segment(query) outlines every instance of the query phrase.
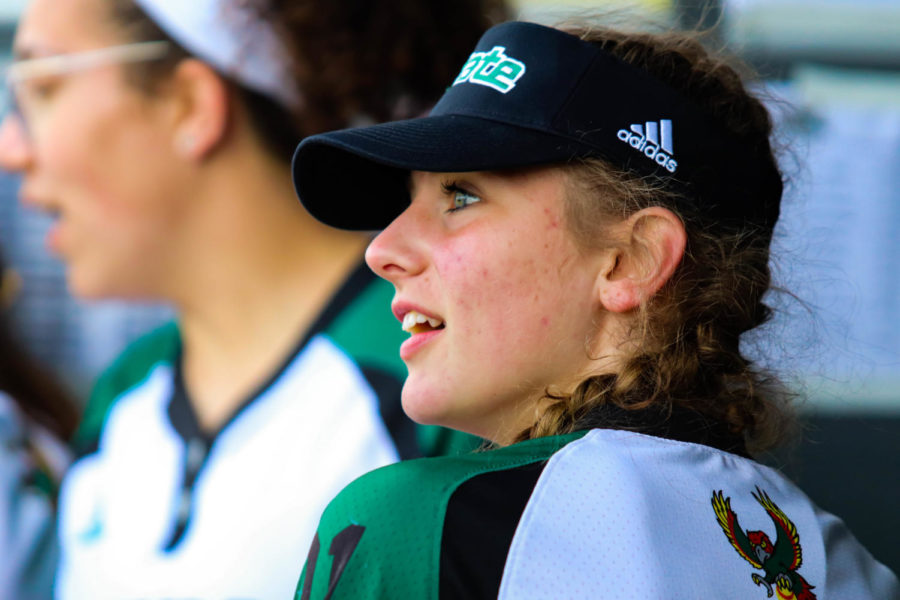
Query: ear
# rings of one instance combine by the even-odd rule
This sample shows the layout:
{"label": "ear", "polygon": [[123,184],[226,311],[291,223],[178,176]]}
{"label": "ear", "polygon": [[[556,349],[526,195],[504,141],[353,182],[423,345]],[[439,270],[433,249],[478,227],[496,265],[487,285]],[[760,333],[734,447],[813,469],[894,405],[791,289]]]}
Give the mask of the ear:
{"label": "ear", "polygon": [[179,156],[192,160],[201,160],[207,157],[226,136],[229,124],[230,89],[228,84],[217,72],[204,62],[194,59],[185,59],[179,64],[173,77],[171,93],[175,111],[175,126],[173,130],[173,147]]}
{"label": "ear", "polygon": [[615,248],[598,279],[598,296],[604,308],[610,312],[623,313],[637,308],[656,293],[672,276],[684,255],[687,237],[684,226],[679,217],[667,209],[660,207],[650,207],[637,212],[619,225],[616,237],[625,243]]}

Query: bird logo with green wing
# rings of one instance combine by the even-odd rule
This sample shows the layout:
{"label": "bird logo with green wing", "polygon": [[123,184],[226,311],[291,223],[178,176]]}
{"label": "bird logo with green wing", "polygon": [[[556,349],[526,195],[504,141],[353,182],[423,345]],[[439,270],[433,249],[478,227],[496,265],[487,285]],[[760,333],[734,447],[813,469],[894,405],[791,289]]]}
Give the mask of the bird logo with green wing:
{"label": "bird logo with green wing", "polygon": [[810,590],[815,589],[797,571],[802,563],[802,554],[798,532],[794,524],[766,493],[757,487],[753,496],[765,510],[775,525],[777,536],[774,544],[764,531],[745,531],[741,529],[737,515],[731,510],[731,497],[724,497],[721,490],[713,493],[711,502],[718,521],[728,540],[739,555],[757,569],[764,571],[763,575],[752,573],[752,580],[758,586],[765,586],[768,598],[776,594],[779,600],[816,600],[816,595]]}

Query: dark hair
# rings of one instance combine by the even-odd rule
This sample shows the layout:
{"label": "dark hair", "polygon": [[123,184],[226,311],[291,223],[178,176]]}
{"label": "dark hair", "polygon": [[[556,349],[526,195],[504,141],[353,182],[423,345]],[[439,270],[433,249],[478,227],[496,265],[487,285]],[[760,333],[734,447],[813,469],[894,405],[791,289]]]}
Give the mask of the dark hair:
{"label": "dark hair", "polygon": [[[75,405],[67,393],[54,377],[30,357],[11,331],[4,306],[0,306],[0,390],[10,396],[24,414],[65,440],[69,439],[78,422],[79,414]],[[4,274],[9,274],[0,255],[0,282]]]}
{"label": "dark hair", "polygon": [[[569,179],[567,221],[577,240],[586,247],[603,240],[603,224],[611,218],[623,218],[647,206],[665,206],[681,218],[688,237],[684,259],[663,289],[641,307],[632,334],[636,349],[617,373],[588,378],[570,395],[547,393],[549,403],[530,430],[522,433],[521,439],[580,429],[592,423],[591,409],[605,403],[627,409],[662,408],[670,411],[676,407],[694,410],[728,426],[732,432],[743,436],[750,451],[765,450],[779,441],[792,422],[786,407],[792,396],[774,375],[753,364],[740,350],[741,335],[765,323],[772,312],[762,300],[772,281],[768,264],[771,230],[748,223],[741,227],[720,223],[655,180],[618,169],[597,158],[565,166]],[[648,72],[681,92],[743,143],[764,149],[765,159],[777,164],[769,143],[773,125],[764,104],[747,91],[741,77],[725,57],[713,55],[692,33],[628,33],[604,29],[569,31]]]}
{"label": "dark hair", "polygon": [[[508,15],[503,0],[372,0],[238,0],[272,25],[290,50],[295,82],[303,97],[303,108],[292,113],[266,96],[235,85],[253,123],[271,149],[288,161],[299,140],[306,136],[368,120],[377,122],[415,116],[430,107],[460,68],[485,29]],[[174,47],[165,60],[129,65],[132,81],[150,92],[188,53],[176,43],[131,0],[112,1],[109,15],[132,41],[168,40]]]}

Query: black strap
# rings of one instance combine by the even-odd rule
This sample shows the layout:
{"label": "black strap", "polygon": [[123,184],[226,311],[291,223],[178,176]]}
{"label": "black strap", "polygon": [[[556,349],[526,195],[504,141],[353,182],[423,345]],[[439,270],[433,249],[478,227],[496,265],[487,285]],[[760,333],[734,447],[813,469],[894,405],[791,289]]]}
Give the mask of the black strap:
{"label": "black strap", "polygon": [[743,437],[729,430],[727,424],[715,420],[697,411],[681,407],[653,406],[637,410],[629,409],[609,404],[605,404],[597,407],[579,422],[579,429],[620,429],[677,441],[700,444],[749,458]]}
{"label": "black strap", "polygon": [[446,511],[441,546],[440,575],[440,599],[497,599],[508,550],[521,516],[546,463],[539,462],[515,468],[485,473],[474,477],[461,484],[451,497]]}

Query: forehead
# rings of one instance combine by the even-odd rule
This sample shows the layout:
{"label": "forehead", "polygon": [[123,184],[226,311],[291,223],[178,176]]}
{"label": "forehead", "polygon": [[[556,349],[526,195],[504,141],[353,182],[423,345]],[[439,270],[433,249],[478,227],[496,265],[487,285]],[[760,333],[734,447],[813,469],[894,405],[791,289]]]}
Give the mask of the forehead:
{"label": "forehead", "polygon": [[84,50],[112,44],[121,41],[121,36],[109,18],[106,4],[111,0],[31,0],[26,6],[18,25],[14,43],[14,52],[18,58],[24,58]]}

